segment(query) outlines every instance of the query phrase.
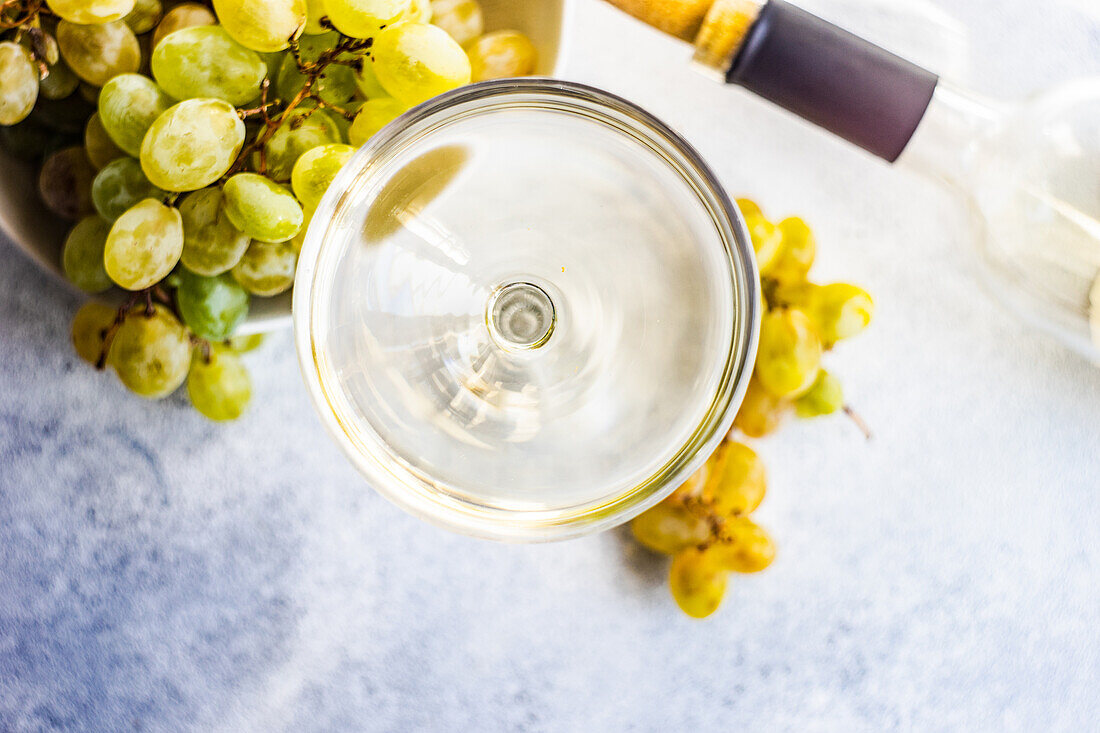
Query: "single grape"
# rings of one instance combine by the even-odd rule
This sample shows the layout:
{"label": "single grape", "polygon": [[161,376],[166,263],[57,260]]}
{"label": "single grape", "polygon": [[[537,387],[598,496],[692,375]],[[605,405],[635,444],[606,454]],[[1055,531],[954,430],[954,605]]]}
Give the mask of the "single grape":
{"label": "single grape", "polygon": [[40,196],[47,207],[56,214],[66,219],[75,220],[95,212],[90,189],[96,172],[81,146],[71,146],[53,153],[46,159],[39,173],[38,183]]}
{"label": "single grape", "polygon": [[669,498],[668,501],[675,502],[680,502],[690,498],[700,498],[704,487],[708,473],[708,467],[705,465],[690,476],[688,480],[678,487]]}
{"label": "single grape", "polygon": [[248,314],[251,297],[228,273],[211,278],[195,274],[184,268],[180,273],[180,280],[176,294],[179,311],[184,323],[199,337],[214,341],[220,341],[228,338]]}
{"label": "single grape", "polygon": [[213,25],[217,23],[217,19],[207,7],[198,3],[188,2],[176,6],[168,10],[157,26],[152,36],[151,46],[154,51],[162,39],[175,31],[190,27]]}
{"label": "single grape", "polygon": [[87,25],[102,24],[120,19],[130,13],[134,6],[134,0],[50,0],[49,9],[58,16],[73,23]]}
{"label": "single grape", "polygon": [[117,309],[98,302],[92,301],[83,305],[77,312],[71,325],[71,337],[74,348],[79,357],[90,364],[97,365],[103,353],[104,341],[105,334],[114,322],[117,316]]}
{"label": "single grape", "polygon": [[710,503],[719,515],[727,517],[751,513],[761,504],[766,491],[766,474],[763,462],[753,450],[744,444],[727,440],[709,460],[709,471],[703,494],[703,499]]}
{"label": "single grape", "polygon": [[753,200],[746,198],[737,198],[736,202],[743,216],[747,220],[754,217],[766,218],[760,206]]}
{"label": "single grape", "polygon": [[479,38],[469,47],[468,52],[471,68],[471,77],[474,82],[494,79],[527,76],[533,74],[537,63],[537,50],[528,37],[520,32],[511,30],[502,30],[490,33]]}
{"label": "single grape", "polygon": [[194,407],[207,418],[216,421],[228,421],[237,419],[243,414],[251,399],[251,380],[247,370],[237,353],[219,345],[213,345],[208,358],[197,349],[187,380],[188,393]]}
{"label": "single grape", "polygon": [[861,332],[869,325],[874,313],[874,302],[868,293],[855,285],[840,283],[814,287],[809,296],[807,311],[824,344],[829,348],[841,340],[855,336]]}
{"label": "single grape", "polygon": [[229,219],[225,211],[223,194],[220,188],[212,187],[193,192],[183,199],[179,206],[183,224],[184,244],[181,261],[186,268],[200,275],[215,276],[228,271],[239,262],[247,249],[250,241],[249,237],[238,230]]}
{"label": "single grape", "polygon": [[306,0],[307,8],[307,20],[303,32],[304,35],[318,35],[330,31],[320,23],[321,19],[326,16],[326,11],[324,7],[324,0]]}
{"label": "single grape", "polygon": [[94,112],[89,118],[85,130],[84,142],[86,155],[95,168],[100,169],[112,161],[124,156],[125,154],[114,142],[104,127],[98,112]]}
{"label": "single grape", "polygon": [[726,590],[728,581],[728,571],[718,566],[713,555],[708,551],[695,548],[688,548],[681,551],[674,557],[670,571],[670,588],[673,596],[682,611],[695,618],[704,618],[714,613],[720,605]]}
{"label": "single grape", "polygon": [[797,283],[803,281],[811,268],[816,254],[816,242],[812,231],[802,218],[792,217],[781,221],[778,228],[782,236],[782,246],[774,264],[770,268],[768,275],[776,280]]}
{"label": "single grape", "polygon": [[735,419],[735,426],[748,437],[761,438],[775,432],[792,410],[792,405],[790,400],[773,395],[761,385],[754,376],[750,381],[743,401]]}
{"label": "single grape", "polygon": [[324,0],[324,6],[330,21],[342,34],[356,38],[374,37],[384,26],[391,26],[410,9],[410,0]]}
{"label": "single grape", "polygon": [[[338,106],[342,105],[352,98],[356,91],[355,71],[352,67],[339,63],[330,63],[312,85],[311,92],[323,101]],[[275,82],[275,89],[280,99],[287,100],[293,99],[303,87],[308,78],[299,71],[298,63],[292,54],[287,54],[284,58]],[[303,37],[299,43],[299,54],[303,62],[307,64],[314,63],[324,52],[329,50],[339,43],[340,37],[336,32],[328,32],[322,35]],[[339,56],[337,60],[350,61],[355,58],[353,54],[345,53]]]}
{"label": "single grape", "polygon": [[140,396],[153,399],[165,398],[184,383],[191,365],[191,346],[187,331],[167,308],[157,304],[151,317],[142,309],[131,311],[116,332],[109,349],[108,361],[126,387]]}
{"label": "single grape", "polygon": [[759,348],[755,372],[757,378],[762,386],[776,396],[793,398],[804,394],[813,384],[820,369],[822,354],[822,343],[810,319],[801,311],[794,309],[782,309],[769,312],[762,318]]}
{"label": "single grape", "polygon": [[704,542],[710,537],[710,526],[706,519],[695,514],[684,506],[666,501],[648,510],[634,519],[630,524],[634,537],[647,548],[661,554],[674,555],[684,549]]}
{"label": "single grape", "polygon": [[91,215],[80,220],[70,231],[64,243],[62,253],[62,265],[67,278],[80,289],[90,293],[98,293],[109,289],[113,284],[104,267],[104,248],[111,225],[96,215]]}
{"label": "single grape", "polygon": [[133,9],[122,19],[136,35],[140,36],[153,30],[162,19],[164,9],[161,0],[135,0]]}
{"label": "single grape", "polygon": [[166,277],[179,261],[183,246],[182,222],[178,210],[151,199],[145,199],[128,210],[114,222],[107,239],[104,255],[104,262],[107,273],[115,283],[128,290],[138,290],[152,286]]}
{"label": "single grape", "polygon": [[711,546],[707,551],[717,566],[728,571],[743,573],[754,573],[762,571],[772,564],[776,553],[774,544],[767,532],[747,517],[739,517],[723,523],[721,541]]}
{"label": "single grape", "polygon": [[142,142],[147,132],[157,118],[172,106],[174,100],[151,79],[139,74],[121,74],[113,78],[103,86],[98,99],[98,112],[101,123],[112,140],[127,154],[137,158],[140,154]]}
{"label": "single grape", "polygon": [[229,220],[241,231],[252,238],[267,242],[284,242],[297,235],[304,222],[304,215],[300,204],[286,188],[261,175],[253,173],[241,173],[231,177],[224,186],[225,208]]}
{"label": "single grape", "polygon": [[767,275],[778,260],[783,245],[783,234],[775,225],[761,216],[746,217],[746,222],[752,241],[757,260],[760,275]]}
{"label": "single grape", "polygon": [[387,27],[376,36],[372,54],[375,74],[383,87],[393,97],[411,107],[438,95],[469,83],[471,79],[471,63],[463,49],[443,30],[437,26],[414,23],[402,23]]}
{"label": "single grape", "polygon": [[26,120],[12,126],[0,126],[0,147],[9,155],[16,159],[26,161],[39,161],[50,151],[58,148],[58,134],[32,120]]}
{"label": "single grape", "polygon": [[367,100],[360,108],[348,131],[349,142],[354,146],[362,146],[379,131],[407,110],[406,105],[390,97],[382,97]]}
{"label": "single grape", "polygon": [[247,291],[256,296],[271,297],[287,291],[293,285],[297,260],[297,252],[289,242],[277,243],[253,241],[241,261],[232,269],[233,276]]}
{"label": "single grape", "polygon": [[[176,99],[181,100],[201,97],[222,99],[235,106],[241,106],[258,97],[261,84],[267,73],[267,66],[258,54],[235,41],[221,26],[203,25],[179,30],[167,36],[156,46],[151,59],[151,69],[154,77],[162,89]],[[348,68],[349,84],[352,73]]]}
{"label": "single grape", "polygon": [[821,370],[815,383],[807,393],[796,400],[795,405],[798,416],[804,418],[810,418],[835,414],[844,408],[844,398],[843,387],[838,379],[824,370]]}
{"label": "single grape", "polygon": [[63,59],[81,79],[95,86],[102,86],[114,76],[138,71],[141,63],[141,51],[136,37],[129,27],[120,20],[96,25],[79,25],[63,20],[58,24],[57,37]]}
{"label": "single grape", "polygon": [[27,50],[17,43],[6,41],[0,43],[0,125],[13,125],[27,118],[34,106],[39,94],[39,74],[31,55]]}
{"label": "single grape", "polygon": [[356,84],[361,94],[369,100],[377,98],[390,98],[390,96],[382,86],[377,77],[374,70],[374,64],[370,62],[369,58],[363,58],[355,73]]}
{"label": "single grape", "polygon": [[431,0],[432,14],[432,23],[442,28],[458,43],[464,47],[484,33],[484,23],[482,10],[478,0]]}
{"label": "single grape", "polygon": [[277,181],[286,181],[290,178],[294,165],[302,154],[315,147],[328,144],[342,142],[342,137],[339,127],[324,109],[303,109],[295,108],[288,113],[280,126],[264,146],[267,167],[265,172],[267,176]]}
{"label": "single grape", "polygon": [[214,11],[221,23],[232,37],[246,47],[258,52],[272,52],[287,49],[290,41],[300,35],[307,21],[307,5],[306,0],[233,0],[213,0]]}
{"label": "single grape", "polygon": [[140,155],[141,164],[150,181],[162,189],[173,191],[191,191],[206,187],[226,173],[236,160],[245,140],[245,126],[233,106],[224,100],[212,99],[190,99],[177,104],[160,115],[151,126],[143,139]]}
{"label": "single grape", "polygon": [[315,209],[335,177],[355,152],[355,147],[341,144],[331,144],[314,148],[301,156],[296,163],[293,170],[291,180],[293,192],[304,208]]}
{"label": "single grape", "polygon": [[129,157],[123,157],[113,161],[99,171],[92,184],[92,197],[96,210],[102,218],[109,222],[114,221],[133,206],[144,199],[164,199],[166,192],[154,186],[146,177],[138,161]]}
{"label": "single grape", "polygon": [[234,336],[227,341],[227,346],[234,351],[238,353],[248,353],[253,351],[260,347],[264,341],[264,334],[252,334],[247,336]]}

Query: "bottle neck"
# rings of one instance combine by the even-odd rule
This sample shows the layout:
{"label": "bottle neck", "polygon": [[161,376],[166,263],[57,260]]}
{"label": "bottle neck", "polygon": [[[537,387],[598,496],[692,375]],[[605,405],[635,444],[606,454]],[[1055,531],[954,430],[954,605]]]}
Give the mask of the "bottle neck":
{"label": "bottle neck", "polygon": [[949,184],[964,187],[973,167],[975,155],[980,142],[999,129],[1007,111],[1003,104],[982,97],[941,80],[937,86],[927,110],[908,145],[896,163],[900,166]]}

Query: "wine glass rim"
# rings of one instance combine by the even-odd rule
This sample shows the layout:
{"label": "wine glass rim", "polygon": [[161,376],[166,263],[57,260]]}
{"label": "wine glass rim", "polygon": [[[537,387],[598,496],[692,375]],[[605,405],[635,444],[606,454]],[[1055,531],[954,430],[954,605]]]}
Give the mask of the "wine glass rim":
{"label": "wine glass rim", "polygon": [[[624,522],[662,500],[701,466],[729,431],[751,375],[758,338],[761,298],[752,242],[740,212],[696,150],[677,133],[648,112],[616,95],[588,85],[554,79],[531,77],[482,82],[451,91],[410,110],[375,135],[342,169],[314,213],[300,256],[293,305],[295,338],[301,370],[315,408],[329,432],[371,486],[407,511],[438,525],[467,534],[506,541],[547,541],[589,534]],[[350,202],[349,191],[357,180],[369,179],[369,170],[445,125],[468,116],[517,107],[580,113],[656,150],[656,145],[706,208],[725,250],[734,302],[730,346],[720,381],[704,418],[671,459],[649,477],[626,492],[566,509],[517,510],[475,503],[399,459],[372,429],[370,445],[354,438],[340,398],[327,376],[332,371],[318,342],[318,274],[330,224]]]}

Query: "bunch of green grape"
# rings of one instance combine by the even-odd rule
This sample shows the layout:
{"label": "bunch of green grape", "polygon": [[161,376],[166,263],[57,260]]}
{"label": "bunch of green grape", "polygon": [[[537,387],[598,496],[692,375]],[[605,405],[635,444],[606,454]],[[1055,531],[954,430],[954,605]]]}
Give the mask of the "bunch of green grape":
{"label": "bunch of green grape", "polygon": [[256,298],[274,297],[292,288],[299,253],[309,221],[336,174],[362,144],[410,107],[473,81],[531,74],[537,62],[535,47],[521,32],[503,30],[486,34],[478,0],[216,0],[211,3],[144,0],[7,0],[0,8],[0,143],[13,157],[42,161],[37,185],[47,208],[74,223],[62,246],[61,265],[68,278],[85,292],[130,291],[120,309],[92,303],[79,310],[72,328],[77,352],[101,368],[111,366],[126,386],[144,397],[163,398],[186,382],[192,402],[205,416],[222,421],[242,415],[252,391],[232,338]]}
{"label": "bunch of green grape", "polygon": [[[737,200],[747,222],[758,263],[766,309],[761,322],[760,344],[754,371],[735,421],[735,430],[749,438],[761,438],[775,431],[791,413],[807,419],[845,412],[867,431],[847,405],[839,380],[822,367],[823,356],[837,344],[860,333],[871,323],[875,303],[863,289],[849,284],[813,284],[808,277],[816,255],[816,241],[810,228],[801,218],[789,218],[775,224],[767,219],[758,205],[747,199]],[[702,469],[667,499],[631,522],[636,539],[650,549],[673,557],[670,573],[670,589],[680,608],[690,616],[701,618],[714,614],[723,599],[731,572],[756,573],[770,566],[776,551],[770,536],[748,516],[761,504],[767,487],[764,463],[748,445],[734,441],[732,432]]]}

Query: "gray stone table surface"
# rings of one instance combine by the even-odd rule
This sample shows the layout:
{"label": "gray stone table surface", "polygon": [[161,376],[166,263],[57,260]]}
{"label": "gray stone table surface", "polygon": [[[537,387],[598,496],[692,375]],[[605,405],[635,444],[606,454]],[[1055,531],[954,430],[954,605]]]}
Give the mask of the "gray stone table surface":
{"label": "gray stone table surface", "polygon": [[[843,419],[797,424],[758,445],[770,468],[770,494],[758,516],[779,540],[780,556],[767,574],[735,578],[721,612],[701,623],[682,617],[668,595],[665,564],[634,547],[623,530],[557,545],[506,546],[454,536],[409,518],[368,489],[323,432],[300,381],[289,333],[276,334],[250,360],[257,398],[244,420],[225,426],[205,422],[178,395],[162,403],[143,402],[77,360],[68,345],[68,323],[79,299],[40,272],[9,242],[0,242],[0,731],[365,731],[1018,730],[1088,730],[1100,715],[1100,371],[1030,331],[985,298],[970,279],[964,213],[946,192],[854,153],[738,91],[717,87],[688,69],[683,50],[592,0],[579,0],[566,75],[605,86],[647,106],[695,142],[734,194],[752,194],[774,214],[799,213],[816,226],[820,243],[819,278],[861,282],[877,295],[880,308],[875,328],[829,358],[876,434],[869,444]],[[1100,28],[1051,3],[1043,20],[1022,0],[974,0],[961,11],[975,38],[973,82],[989,92],[1020,93],[1073,73],[1100,72]]]}

